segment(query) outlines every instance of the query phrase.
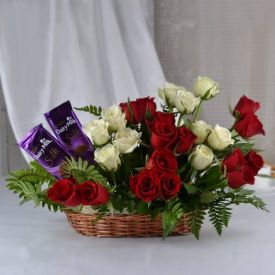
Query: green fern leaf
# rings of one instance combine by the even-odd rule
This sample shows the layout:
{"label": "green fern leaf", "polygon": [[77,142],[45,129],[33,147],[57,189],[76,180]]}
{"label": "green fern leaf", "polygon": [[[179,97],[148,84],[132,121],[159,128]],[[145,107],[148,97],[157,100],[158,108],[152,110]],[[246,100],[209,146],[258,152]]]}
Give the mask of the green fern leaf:
{"label": "green fern leaf", "polygon": [[224,205],[221,209],[221,218],[224,225],[224,226],[228,227],[229,222],[232,215],[232,209],[226,205]]}
{"label": "green fern leaf", "polygon": [[86,181],[91,180],[95,182],[100,183],[104,185],[107,185],[107,180],[99,171],[94,165],[89,165],[87,161],[83,161],[80,157],[77,162],[75,159],[71,158],[72,159],[67,159],[63,166],[64,174],[65,178],[66,176],[68,177],[73,176],[79,183]]}
{"label": "green fern leaf", "polygon": [[165,209],[162,213],[162,218],[163,234],[163,238],[166,238],[175,228],[179,220],[180,220],[184,213],[180,200],[177,198],[169,201],[166,205]]}
{"label": "green fern leaf", "polygon": [[206,214],[205,210],[199,209],[197,209],[193,211],[190,221],[191,225],[192,232],[194,236],[195,236],[197,240],[199,240],[200,232],[203,224],[204,218]]}
{"label": "green fern leaf", "polygon": [[32,161],[29,168],[20,170],[10,173],[10,178],[6,179],[8,188],[15,193],[17,193],[20,199],[20,205],[28,201],[34,201],[35,206],[39,206],[43,197],[43,193],[42,188],[44,185],[49,186],[57,180],[50,174],[41,166],[35,161]]}
{"label": "green fern leaf", "polygon": [[76,108],[78,107],[74,107],[74,109],[81,111],[88,112],[96,116],[101,116],[102,110],[102,109],[103,108],[92,105],[87,105],[87,106]]}
{"label": "green fern leaf", "polygon": [[[221,235],[224,223],[223,220],[224,209],[223,211],[224,205],[219,201],[216,202],[210,205],[208,212],[210,220],[210,221],[213,225],[219,235]],[[225,222],[226,224],[226,221]]]}

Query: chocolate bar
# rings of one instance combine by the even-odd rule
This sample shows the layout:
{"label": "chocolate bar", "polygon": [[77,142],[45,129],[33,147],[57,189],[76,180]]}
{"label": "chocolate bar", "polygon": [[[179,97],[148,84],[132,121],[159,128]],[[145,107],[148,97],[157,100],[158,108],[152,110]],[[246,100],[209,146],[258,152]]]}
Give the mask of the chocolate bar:
{"label": "chocolate bar", "polygon": [[74,111],[73,110],[70,102],[68,100],[62,104],[56,107],[50,111],[44,114],[46,119],[51,127],[57,138],[61,143],[64,148],[74,157],[77,159],[80,157],[85,160],[88,160],[89,162],[93,162],[93,146],[91,142],[87,136],[83,133],[81,125]]}
{"label": "chocolate bar", "polygon": [[40,124],[39,125],[30,130],[20,143],[18,145],[22,148],[44,167],[47,171],[53,175],[58,178],[62,178],[62,164],[66,161],[66,157],[70,158],[69,154],[55,138]]}

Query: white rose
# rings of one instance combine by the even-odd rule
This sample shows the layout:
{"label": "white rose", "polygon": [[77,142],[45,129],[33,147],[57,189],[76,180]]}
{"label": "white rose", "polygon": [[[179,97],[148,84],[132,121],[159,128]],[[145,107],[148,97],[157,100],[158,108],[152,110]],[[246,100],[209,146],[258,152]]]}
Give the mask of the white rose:
{"label": "white rose", "polygon": [[200,144],[204,142],[211,131],[212,129],[212,127],[205,122],[206,121],[201,120],[193,123],[192,124],[190,128],[193,133],[197,136],[196,144]]}
{"label": "white rose", "polygon": [[200,98],[199,97],[195,97],[194,94],[193,94],[185,89],[183,89],[177,91],[175,96],[174,99],[175,106],[177,110],[181,113],[185,112],[188,114],[192,113],[194,109],[198,106],[200,102]]}
{"label": "white rose", "polygon": [[93,143],[93,144],[100,145],[102,145],[109,141],[110,136],[108,130],[109,123],[105,121],[102,119],[96,119],[98,120],[94,120],[86,124],[83,128],[84,133],[86,134]]}
{"label": "white rose", "polygon": [[199,170],[203,170],[211,164],[213,160],[214,156],[213,152],[212,151],[208,146],[204,145],[196,145],[192,152],[189,156],[189,160],[191,163],[191,165],[194,169]]}
{"label": "white rose", "polygon": [[211,99],[209,98],[213,97],[220,92],[218,83],[208,77],[201,77],[199,76],[196,80],[193,87],[193,92],[194,92],[196,96],[203,97],[207,94],[206,93],[210,90],[209,94],[208,94],[206,99]]}
{"label": "white rose", "polygon": [[115,138],[113,142],[118,148],[119,152],[123,154],[131,153],[140,143],[140,141],[141,133],[136,132],[138,131],[133,130],[130,128],[123,128],[125,129],[121,129],[115,134]]}
{"label": "white rose", "polygon": [[109,144],[107,144],[101,148],[97,148],[94,153],[95,160],[104,170],[109,171],[116,171],[121,162],[119,157],[119,153],[118,149],[115,145]]}
{"label": "white rose", "polygon": [[228,145],[233,144],[234,144],[234,140],[232,139],[231,132],[226,128],[221,127],[218,125],[216,125],[209,135],[207,141],[210,146],[214,149],[217,150],[221,150],[225,149]]}
{"label": "white rose", "polygon": [[104,109],[103,108],[102,115],[103,119],[109,123],[109,129],[113,131],[116,131],[120,129],[125,127],[126,125],[125,113],[123,113],[120,107],[116,105],[114,105],[108,108]]}
{"label": "white rose", "polygon": [[166,82],[163,88],[159,88],[158,90],[158,94],[161,99],[167,104],[174,106],[175,106],[174,102],[174,98],[178,90],[185,89],[184,87],[180,86],[178,86],[172,83]]}

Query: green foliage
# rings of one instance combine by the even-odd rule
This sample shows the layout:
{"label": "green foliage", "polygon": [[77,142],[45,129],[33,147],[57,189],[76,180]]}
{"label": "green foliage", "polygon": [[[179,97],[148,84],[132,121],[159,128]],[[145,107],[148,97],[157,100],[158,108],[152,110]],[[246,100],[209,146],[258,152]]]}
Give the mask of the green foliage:
{"label": "green foliage", "polygon": [[196,185],[192,184],[183,183],[183,185],[185,189],[188,193],[189,194],[194,194],[198,192],[198,187]]}
{"label": "green foliage", "polygon": [[223,227],[224,226],[226,226],[227,228],[231,215],[231,208],[229,208],[227,204],[229,202],[221,200],[217,200],[217,201],[211,204],[208,211],[209,217],[211,222],[219,235],[221,235]]}
{"label": "green foliage", "polygon": [[202,193],[200,196],[200,203],[207,204],[208,204],[214,201],[218,198],[219,198],[219,194],[215,192],[204,192],[206,193]]}
{"label": "green foliage", "polygon": [[176,199],[172,199],[166,203],[166,205],[164,210],[162,213],[162,218],[163,234],[163,238],[166,238],[175,228],[179,220],[180,220],[184,213],[180,200],[177,197]]}
{"label": "green foliage", "polygon": [[98,168],[93,165],[89,165],[88,161],[83,161],[80,157],[77,162],[74,158],[68,159],[67,157],[67,159],[63,166],[64,174],[65,177],[69,177],[71,176],[75,178],[79,183],[90,180],[95,182],[100,183],[106,186],[107,184],[107,180],[100,172]]}
{"label": "green foliage", "polygon": [[191,227],[192,232],[194,236],[195,236],[198,241],[200,234],[200,233],[203,223],[206,213],[207,212],[203,209],[197,209],[192,212],[192,213],[190,221]]}
{"label": "green foliage", "polygon": [[240,143],[235,143],[234,146],[234,148],[240,148],[240,149],[245,156],[254,146],[254,144],[247,142],[238,142]]}
{"label": "green foliage", "polygon": [[250,204],[257,208],[267,212],[269,212],[264,201],[260,198],[254,195],[255,191],[254,190],[238,189],[236,190],[232,190],[228,195],[231,199],[231,204],[235,204],[238,205],[242,203],[243,204]]}
{"label": "green foliage", "polygon": [[136,208],[136,212],[139,214],[148,214],[149,212],[149,207],[148,203],[142,200],[141,200],[137,203]]}
{"label": "green foliage", "polygon": [[26,182],[39,183],[50,182],[50,183],[55,181],[55,178],[37,162],[36,161],[32,161],[31,163],[30,161],[30,167],[25,169],[21,169],[10,173],[10,177],[6,180],[8,182],[8,186],[12,186],[9,184],[15,182],[19,181]]}
{"label": "green foliage", "polygon": [[49,210],[57,211],[59,207],[58,205],[53,203],[47,199],[47,194],[45,190],[43,190],[44,185],[49,186],[53,184],[57,180],[50,174],[41,166],[35,161],[32,161],[29,168],[25,169],[21,169],[17,171],[10,173],[10,177],[6,179],[7,183],[7,187],[13,192],[18,194],[21,200],[20,205],[28,201],[33,201],[36,207],[41,205],[42,207],[47,206]]}
{"label": "green foliage", "polygon": [[99,107],[92,105],[86,105],[88,106],[80,107],[74,107],[74,109],[81,111],[88,112],[95,116],[101,116],[102,111],[102,107],[99,106]]}
{"label": "green foliage", "polygon": [[224,180],[224,175],[219,165],[214,165],[216,166],[213,166],[204,174],[196,181],[198,181],[198,185],[200,185],[201,190],[205,191],[209,191],[216,190],[220,188],[223,188],[227,186],[227,182],[225,181]]}

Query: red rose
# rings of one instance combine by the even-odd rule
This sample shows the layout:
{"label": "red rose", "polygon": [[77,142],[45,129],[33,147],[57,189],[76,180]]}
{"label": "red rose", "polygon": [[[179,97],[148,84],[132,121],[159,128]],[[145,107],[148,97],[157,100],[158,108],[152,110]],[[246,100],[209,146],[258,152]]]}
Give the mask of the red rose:
{"label": "red rose", "polygon": [[175,174],[171,174],[163,173],[160,179],[161,191],[161,195],[164,200],[167,200],[173,197],[175,197],[180,190],[181,186],[182,186],[180,178]]}
{"label": "red rose", "polygon": [[246,155],[247,165],[254,171],[254,175],[257,175],[259,170],[263,167],[264,163],[263,158],[258,154],[254,151],[252,150]]}
{"label": "red rose", "polygon": [[246,181],[244,177],[243,168],[242,168],[239,170],[234,171],[227,173],[227,176],[228,184],[231,188],[235,189],[237,189],[239,188],[245,184],[246,184]]}
{"label": "red rose", "polygon": [[250,114],[246,115],[238,121],[236,123],[234,127],[235,129],[239,134],[241,136],[244,138],[249,138],[253,136],[258,134],[262,134],[265,135],[265,131],[264,131],[262,123],[259,121],[258,117],[254,114]]}
{"label": "red rose", "polygon": [[254,184],[255,182],[255,174],[256,176],[255,172],[249,165],[245,164],[243,168],[243,173],[245,182],[249,184]]}
{"label": "red rose", "polygon": [[233,112],[236,117],[238,113],[240,117],[242,117],[246,115],[254,113],[260,108],[260,104],[259,103],[252,100],[245,96],[242,96],[235,107]]}
{"label": "red rose", "polygon": [[105,204],[109,199],[109,194],[106,188],[103,186],[97,183],[89,181],[87,181],[77,186],[77,188],[81,202],[82,205],[93,205],[95,206]]}
{"label": "red rose", "polygon": [[197,136],[192,133],[188,128],[184,127],[179,127],[178,130],[178,143],[176,151],[176,153],[181,154],[183,154],[189,151],[195,142],[197,138]]}
{"label": "red rose", "polygon": [[154,200],[159,196],[160,190],[160,183],[159,178],[156,172],[154,171],[145,169],[145,170],[134,176],[130,177],[130,187],[132,191],[136,196],[138,198],[147,202],[150,202]]}
{"label": "red rose", "polygon": [[226,168],[226,171],[229,172],[233,171],[238,170],[245,164],[245,158],[240,149],[238,148],[236,148],[232,154],[226,157],[223,161],[223,166],[227,167]]}
{"label": "red rose", "polygon": [[246,183],[244,176],[244,170],[245,158],[240,149],[238,147],[232,154],[225,158],[222,165],[226,170],[227,177],[228,181],[228,185],[232,188],[238,188],[240,187]]}
{"label": "red rose", "polygon": [[54,184],[48,191],[48,198],[52,201],[68,207],[72,207],[76,206],[80,204],[80,200],[77,194],[74,180],[70,179],[61,179],[54,183]]}
{"label": "red rose", "polygon": [[154,102],[154,98],[147,97],[145,98],[140,98],[135,100],[137,101],[133,101],[126,103],[121,103],[120,106],[121,107],[123,112],[126,114],[126,118],[128,122],[136,124],[140,122],[145,122],[146,112],[148,112],[152,115],[155,113],[156,109],[156,103]]}
{"label": "red rose", "polygon": [[262,157],[255,152],[251,150],[244,158],[244,156],[238,147],[231,155],[224,159],[223,163],[223,167],[225,167],[227,175],[228,183],[231,188],[239,188],[246,183],[251,184],[255,184],[255,177],[260,169],[263,165],[263,161]]}
{"label": "red rose", "polygon": [[171,173],[175,173],[177,169],[177,160],[173,152],[167,149],[159,149],[154,151],[146,165],[147,169],[151,169],[164,172]]}
{"label": "red rose", "polygon": [[149,129],[151,129],[154,123],[161,122],[171,125],[175,125],[175,118],[174,114],[170,113],[166,113],[158,111],[157,112],[156,111],[151,119],[151,120],[146,119],[146,123]]}
{"label": "red rose", "polygon": [[174,149],[177,139],[177,129],[175,125],[160,121],[155,121],[157,122],[153,122],[153,125],[151,129],[151,145],[155,148],[163,148]]}

